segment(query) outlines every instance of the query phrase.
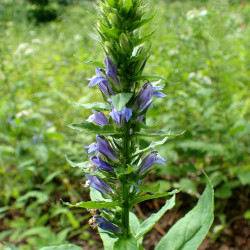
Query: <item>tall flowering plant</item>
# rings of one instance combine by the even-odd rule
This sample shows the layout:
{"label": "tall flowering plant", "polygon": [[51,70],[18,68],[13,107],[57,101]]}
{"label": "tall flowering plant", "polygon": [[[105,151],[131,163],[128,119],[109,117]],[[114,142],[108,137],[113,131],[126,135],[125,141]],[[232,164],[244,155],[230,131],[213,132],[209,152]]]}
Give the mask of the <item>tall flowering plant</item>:
{"label": "tall flowering plant", "polygon": [[[90,189],[91,201],[85,201],[74,204],[65,203],[70,206],[87,208],[92,215],[88,225],[94,228],[98,228],[106,249],[142,249],[142,243],[143,237],[163,215],[166,211],[174,206],[176,189],[169,193],[158,193],[159,187],[152,188],[147,185],[145,179],[156,163],[166,166],[166,159],[159,154],[156,147],[165,143],[168,137],[175,137],[162,131],[154,132],[147,124],[147,114],[149,109],[153,108],[153,99],[158,98],[166,98],[165,94],[160,91],[165,87],[161,82],[166,81],[162,77],[144,74],[143,71],[150,54],[150,45],[146,45],[153,35],[155,30],[143,36],[140,35],[140,28],[152,20],[155,14],[146,18],[147,7],[142,0],[107,0],[98,2],[97,11],[99,16],[95,29],[99,35],[98,39],[104,51],[105,56],[103,64],[95,61],[88,62],[96,66],[93,78],[88,78],[88,87],[99,88],[103,98],[103,103],[77,104],[93,110],[93,114],[88,117],[85,122],[70,125],[70,127],[79,131],[88,131],[96,133],[96,141],[85,147],[90,161],[83,163],[74,163],[67,159],[73,167],[81,167],[85,173],[86,180],[85,187]],[[190,238],[186,237],[187,226],[191,227],[188,221],[179,221],[180,225],[175,225],[159,244],[157,249],[187,249],[185,248],[176,248],[175,244],[193,244],[193,249],[198,246],[206,234],[212,222],[212,189],[210,183],[200,200],[193,222],[194,227],[190,232]],[[162,208],[141,224],[137,218],[132,212],[134,205],[143,201],[156,198],[172,196]],[[151,143],[148,147],[140,149],[140,137],[162,137],[160,141]],[[210,206],[203,206],[206,201],[210,202]],[[195,243],[190,241],[196,237]],[[206,223],[201,222],[205,217]]]}

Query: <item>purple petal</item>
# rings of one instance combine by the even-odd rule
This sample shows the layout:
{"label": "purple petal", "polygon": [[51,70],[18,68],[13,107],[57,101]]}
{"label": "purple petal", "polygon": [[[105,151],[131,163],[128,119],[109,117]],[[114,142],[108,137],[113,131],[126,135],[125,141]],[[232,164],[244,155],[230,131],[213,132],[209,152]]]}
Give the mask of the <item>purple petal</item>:
{"label": "purple petal", "polygon": [[118,161],[118,159],[116,155],[117,155],[117,152],[110,146],[109,142],[102,137],[98,135],[97,134],[96,139],[98,143],[98,147],[100,152],[107,157],[115,161]]}
{"label": "purple petal", "polygon": [[93,144],[89,144],[91,145],[84,147],[88,149],[87,153],[89,154],[95,152],[97,150],[98,150],[99,147],[97,143],[91,143]]}
{"label": "purple petal", "polygon": [[96,221],[97,222],[99,227],[104,230],[111,232],[115,232],[119,233],[122,231],[119,228],[109,221],[103,218],[98,215],[94,215],[96,216],[94,217]]}
{"label": "purple petal", "polygon": [[132,116],[132,110],[128,108],[125,108],[125,116],[127,123],[129,121]]}

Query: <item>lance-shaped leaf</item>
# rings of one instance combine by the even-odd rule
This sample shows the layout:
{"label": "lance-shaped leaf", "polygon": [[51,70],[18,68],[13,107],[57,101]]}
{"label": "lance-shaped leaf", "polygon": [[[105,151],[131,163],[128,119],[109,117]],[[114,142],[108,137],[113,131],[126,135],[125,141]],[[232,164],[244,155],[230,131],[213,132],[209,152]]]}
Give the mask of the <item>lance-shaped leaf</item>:
{"label": "lance-shaped leaf", "polygon": [[116,109],[117,112],[121,111],[124,107],[129,101],[133,95],[132,93],[120,93],[116,95],[112,95],[111,98],[113,104],[115,109]]}
{"label": "lance-shaped leaf", "polygon": [[89,131],[95,133],[95,134],[104,135],[115,135],[119,136],[120,133],[119,132],[115,132],[112,127],[108,125],[104,125],[102,126],[96,125],[92,123],[87,122],[83,122],[81,123],[77,123],[68,125],[69,127],[73,129],[81,132],[85,131]]}
{"label": "lance-shaped leaf", "polygon": [[152,148],[155,148],[157,146],[162,145],[167,141],[168,137],[166,137],[162,140],[157,142],[153,142],[147,147],[141,150],[137,150],[134,155],[134,156],[138,156],[137,155],[145,152],[148,151],[152,150]]}
{"label": "lance-shaped leaf", "polygon": [[132,78],[131,80],[135,82],[143,80],[153,81],[162,80],[166,81],[167,80],[163,77],[155,75],[148,75],[144,74],[146,75],[140,75]]}
{"label": "lance-shaped leaf", "polygon": [[38,250],[84,250],[83,248],[72,244],[62,244],[64,245],[56,246],[50,246],[41,248]]}
{"label": "lance-shaped leaf", "polygon": [[213,210],[214,194],[212,186],[207,176],[206,175],[207,181],[207,186],[205,190],[199,200],[198,203],[190,212],[186,214],[184,218],[180,219],[169,231],[166,236],[163,237],[156,248],[156,250],[163,250],[167,249],[172,250],[178,249],[185,250],[193,250],[197,249],[202,241],[205,237],[209,230],[213,221]]}
{"label": "lance-shaped leaf", "polygon": [[117,5],[117,1],[115,0],[105,0],[106,3],[111,7],[116,7]]}
{"label": "lance-shaped leaf", "polygon": [[132,31],[139,28],[145,24],[149,22],[155,17],[156,13],[156,12],[150,17],[142,20],[138,20],[134,22],[130,25],[129,24],[128,30],[131,31]]}
{"label": "lance-shaped leaf", "polygon": [[90,169],[89,164],[92,162],[88,161],[81,163],[74,163],[73,161],[69,160],[67,156],[65,155],[67,162],[71,165],[69,166],[79,168],[83,170],[85,174],[90,174],[88,175],[96,176],[101,178],[105,178],[105,174],[104,176],[100,171],[91,171],[90,172],[89,167]]}
{"label": "lance-shaped leaf", "polygon": [[100,62],[96,61],[95,61],[89,60],[91,61],[87,61],[83,63],[94,66],[100,68],[104,68],[104,64]]}
{"label": "lance-shaped leaf", "polygon": [[126,4],[122,7],[121,12],[122,13],[127,14],[130,10],[133,5],[132,1],[130,0],[126,0]]}
{"label": "lance-shaped leaf", "polygon": [[150,33],[138,39],[134,42],[134,45],[137,46],[145,42],[151,38],[156,31],[158,27],[156,27],[155,30],[154,30]]}
{"label": "lance-shaped leaf", "polygon": [[130,207],[132,207],[136,204],[144,201],[147,200],[163,197],[175,194],[179,192],[180,191],[176,189],[170,192],[158,193],[157,193],[153,195],[149,195],[149,194],[141,196],[141,197],[136,198],[131,202]]}
{"label": "lance-shaped leaf", "polygon": [[92,103],[82,104],[72,101],[72,102],[74,105],[82,107],[88,109],[94,109],[100,111],[107,111],[111,110],[110,104],[106,103]]}
{"label": "lance-shaped leaf", "polygon": [[140,132],[132,134],[132,136],[143,137],[160,137],[165,136],[169,138],[173,138],[183,134],[184,133],[186,132],[184,131],[178,134],[172,134],[172,135],[169,133],[167,133],[163,131],[159,131],[155,133],[150,133]]}
{"label": "lance-shaped leaf", "polygon": [[[175,195],[173,195],[173,197],[171,199],[167,200],[165,204],[158,212],[153,214],[140,225],[140,228],[135,237],[138,240],[142,237],[153,228],[156,222],[164,215],[166,211],[172,208],[175,204]],[[170,248],[166,248],[164,249],[169,249],[173,250]]]}
{"label": "lance-shaped leaf", "polygon": [[115,201],[111,202],[101,201],[92,201],[84,202],[84,201],[74,204],[72,204],[68,202],[64,202],[62,201],[64,205],[66,205],[70,207],[76,207],[92,209],[98,209],[102,208],[115,207],[120,205],[119,202]]}

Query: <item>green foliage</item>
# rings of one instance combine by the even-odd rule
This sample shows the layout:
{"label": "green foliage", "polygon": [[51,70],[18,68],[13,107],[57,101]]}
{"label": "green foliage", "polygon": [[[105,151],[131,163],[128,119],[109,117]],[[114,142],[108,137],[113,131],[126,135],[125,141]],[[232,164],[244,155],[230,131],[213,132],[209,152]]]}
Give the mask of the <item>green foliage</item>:
{"label": "green foliage", "polygon": [[[80,201],[85,191],[80,186],[83,174],[81,168],[72,170],[63,157],[66,153],[73,162],[84,162],[82,145],[88,145],[92,138],[90,134],[76,134],[66,127],[75,117],[87,117],[91,110],[78,107],[74,108],[69,98],[79,103],[90,103],[102,97],[93,89],[82,88],[88,84],[84,79],[90,75],[93,69],[89,64],[82,64],[91,58],[98,62],[102,61],[101,49],[85,33],[82,27],[90,27],[94,22],[94,16],[87,14],[86,10],[94,14],[92,2],[83,0],[78,4],[66,7],[57,21],[40,26],[36,26],[26,21],[27,9],[26,1],[18,1],[2,0],[0,4],[0,39],[1,43],[0,56],[0,185],[0,225],[7,229],[0,233],[0,241],[14,242],[19,248],[36,249],[47,244],[54,232],[53,240],[65,228],[71,231],[61,234],[60,243],[54,241],[53,245],[61,244],[75,236],[86,238],[86,244],[91,243],[87,232],[82,229],[82,225],[86,223],[86,215],[82,217],[82,209],[71,210],[61,204],[59,198],[74,204]],[[249,185],[249,125],[248,121],[249,115],[248,85],[249,81],[249,57],[250,7],[247,1],[244,8],[234,1],[173,1],[153,0],[150,5],[158,12],[155,18],[158,28],[153,35],[154,52],[149,60],[150,68],[146,67],[145,73],[154,72],[167,78],[169,84],[164,92],[172,98],[156,101],[155,109],[151,111],[147,124],[159,122],[173,132],[187,130],[185,134],[159,147],[160,152],[168,158],[167,167],[157,169],[157,175],[172,177],[168,179],[159,192],[167,192],[171,187],[181,188],[185,185],[184,191],[196,197],[198,188],[204,182],[204,178],[200,178],[201,169],[205,169],[215,187],[216,213],[225,213],[224,206],[228,199],[240,185]],[[45,226],[49,228],[45,238],[38,234],[19,238],[25,231],[38,226]],[[151,50],[146,50],[130,57],[131,64],[146,57]],[[149,146],[155,138],[141,139],[141,145]],[[35,143],[31,137],[42,134],[45,138]],[[151,33],[152,25],[142,30],[144,35]],[[26,194],[35,191],[36,195],[27,197]],[[12,119],[17,127],[8,123]],[[150,14],[145,13],[143,18],[149,18]],[[46,128],[48,120],[52,125]],[[80,60],[74,59],[75,54]],[[226,223],[221,223],[223,229]],[[77,222],[80,226],[77,230]]]}
{"label": "green foliage", "polygon": [[190,212],[186,214],[184,218],[180,219],[168,232],[166,236],[163,237],[157,246],[155,250],[162,250],[166,249],[173,250],[181,249],[186,250],[193,250],[197,249],[207,234],[210,228],[213,221],[214,216],[213,211],[213,205],[214,199],[213,188],[208,178],[206,176],[208,184],[204,192],[200,198],[197,205]]}

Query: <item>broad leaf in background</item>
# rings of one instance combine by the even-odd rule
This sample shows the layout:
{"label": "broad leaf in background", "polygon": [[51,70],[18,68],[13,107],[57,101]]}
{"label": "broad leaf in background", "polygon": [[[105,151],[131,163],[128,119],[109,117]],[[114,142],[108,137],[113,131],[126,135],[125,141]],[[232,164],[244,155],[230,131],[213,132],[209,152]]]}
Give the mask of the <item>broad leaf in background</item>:
{"label": "broad leaf in background", "polygon": [[52,246],[40,248],[39,250],[84,250],[83,248],[75,245],[69,244],[63,244],[65,245],[56,246]]}
{"label": "broad leaf in background", "polygon": [[214,218],[213,213],[213,209],[214,195],[213,188],[207,176],[206,175],[207,181],[207,186],[205,190],[199,200],[197,205],[187,214],[186,214],[184,218],[180,219],[169,231],[166,236],[163,237],[157,246],[155,250],[193,250],[197,249],[207,234],[212,223]]}

